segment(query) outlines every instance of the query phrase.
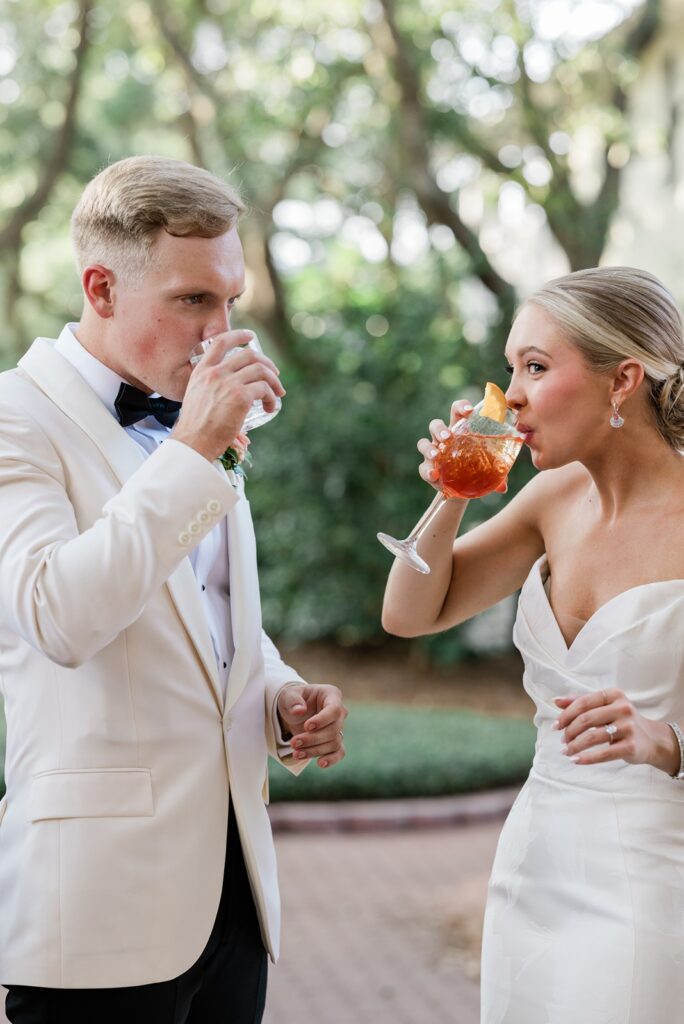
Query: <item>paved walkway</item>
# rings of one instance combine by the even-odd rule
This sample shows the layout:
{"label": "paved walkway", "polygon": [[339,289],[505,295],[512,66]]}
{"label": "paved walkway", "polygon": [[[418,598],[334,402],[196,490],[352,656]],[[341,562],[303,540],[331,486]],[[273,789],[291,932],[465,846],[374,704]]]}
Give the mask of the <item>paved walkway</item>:
{"label": "paved walkway", "polygon": [[265,1024],[294,1024],[305,1019],[324,1024],[476,1024],[479,1020],[477,966],[481,919],[487,880],[501,821],[418,831],[310,835],[280,834],[276,837],[283,899],[284,934],[282,958],[271,970]]}
{"label": "paved walkway", "polygon": [[[282,957],[270,974],[265,1024],[297,1024],[309,1020],[321,1024],[479,1024],[477,970],[480,929],[487,880],[501,821],[479,824],[401,831],[326,833],[281,833],[276,836],[283,902],[284,933]],[[6,1020],[0,1008],[0,1024]]]}

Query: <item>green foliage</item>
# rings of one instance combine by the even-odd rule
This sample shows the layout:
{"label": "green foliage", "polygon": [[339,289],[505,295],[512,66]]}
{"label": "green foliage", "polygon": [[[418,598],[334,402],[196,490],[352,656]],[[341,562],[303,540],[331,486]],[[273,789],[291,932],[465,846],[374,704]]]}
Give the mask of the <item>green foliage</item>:
{"label": "green foliage", "polygon": [[[517,289],[525,292],[550,267],[581,266],[598,261],[618,198],[618,174],[633,149],[626,113],[641,54],[659,21],[659,0],[643,0],[627,25],[616,7],[615,28],[604,35],[549,35],[542,25],[553,4],[460,0],[129,0],[121,5],[88,0],[0,0],[3,16],[0,31],[0,368],[11,367],[36,335],[55,336],[66,319],[79,319],[81,294],[68,243],[68,218],[84,184],[104,165],[131,154],[158,153],[192,161],[241,185],[252,212],[242,226],[249,273],[243,320],[271,342],[289,392],[280,420],[255,434],[250,488],[259,526],[266,621],[272,631],[294,641],[327,636],[348,644],[380,641],[379,608],[390,556],[374,540],[378,530],[405,535],[432,495],[417,477],[415,442],[458,395],[477,396],[487,378],[503,384],[501,355]],[[463,652],[459,631],[423,642],[434,656],[448,662]],[[496,511],[503,499],[495,495],[470,507],[467,526]],[[523,463],[514,469],[512,490],[530,474]],[[664,139],[659,152],[650,140],[654,160],[668,159]]]}
{"label": "green foliage", "polygon": [[296,778],[275,762],[271,762],[270,789],[272,801],[374,799],[447,795],[513,785],[524,780],[530,768],[534,751],[534,728],[530,722],[479,714],[465,710],[438,710],[377,705],[355,705],[345,725],[346,759],[325,771],[312,764]]}
{"label": "green foliage", "polygon": [[[418,475],[417,439],[427,434],[429,420],[437,416],[448,419],[451,402],[458,396],[480,398],[484,379],[495,379],[505,386],[503,343],[497,333],[488,345],[471,346],[463,338],[458,306],[458,280],[454,278],[437,299],[431,281],[419,289],[407,272],[388,279],[385,271],[361,265],[345,290],[317,279],[317,300],[291,319],[299,326],[292,343],[292,362],[284,364],[283,378],[287,392],[280,417],[253,435],[248,490],[257,527],[265,623],[268,629],[291,643],[330,637],[344,644],[368,643],[381,639],[380,608],[391,557],[375,538],[378,530],[404,537],[434,495]],[[501,496],[491,495],[486,504],[472,503],[467,513],[466,528],[500,508]],[[461,653],[463,646],[452,635],[431,640],[432,652]],[[292,292],[307,292],[314,275],[308,271],[309,281],[292,281]],[[513,475],[518,484],[527,475],[521,464]]]}
{"label": "green foliage", "polygon": [[[274,761],[270,761],[270,788],[272,801],[301,800],[323,800],[445,795],[511,785],[524,780],[530,766],[534,748],[534,727],[526,721],[479,714],[465,710],[439,710],[362,704],[352,706],[345,727],[346,759],[340,764],[324,771],[312,765],[296,779]],[[5,719],[0,707],[0,796],[4,794]]]}

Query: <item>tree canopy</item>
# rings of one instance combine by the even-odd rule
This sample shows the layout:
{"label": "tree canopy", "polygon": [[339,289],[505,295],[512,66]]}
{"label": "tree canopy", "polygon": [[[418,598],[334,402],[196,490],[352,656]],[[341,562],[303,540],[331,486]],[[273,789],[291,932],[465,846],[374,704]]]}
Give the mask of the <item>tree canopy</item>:
{"label": "tree canopy", "polygon": [[[254,436],[250,490],[259,525],[264,603],[268,626],[292,639],[334,637],[350,643],[380,639],[379,608],[389,557],[375,541],[376,529],[405,533],[429,497],[416,474],[415,441],[457,395],[476,396],[486,379],[502,380],[504,337],[519,298],[548,276],[600,262],[619,200],[621,177],[635,150],[629,109],[643,59],[663,32],[661,0],[124,0],[117,5],[91,0],[0,0],[0,285],[5,327],[0,344],[1,365],[11,366],[36,334],[53,335],[80,312],[80,288],[69,251],[68,220],[82,187],[103,165],[133,153],[159,153],[193,161],[240,184],[251,209],[241,225],[250,278],[238,320],[255,328],[281,365],[289,394],[281,417]],[[501,498],[495,495],[469,507],[470,524],[497,510]],[[466,641],[457,635],[437,641],[449,657]],[[511,481],[518,488],[532,470],[521,464]]]}

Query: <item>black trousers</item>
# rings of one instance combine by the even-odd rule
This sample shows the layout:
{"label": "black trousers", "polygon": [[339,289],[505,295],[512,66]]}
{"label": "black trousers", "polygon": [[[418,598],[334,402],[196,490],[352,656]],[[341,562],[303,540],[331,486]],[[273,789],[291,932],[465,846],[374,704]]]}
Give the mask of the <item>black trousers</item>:
{"label": "black trousers", "polygon": [[232,805],[229,816],[227,852],[222,892],[216,919],[206,947],[194,965],[178,978],[169,981],[134,987],[98,989],[56,989],[9,985],[6,1000],[6,1015],[13,1024],[164,1024],[260,1024],[265,1004],[267,973],[267,957],[262,941]]}

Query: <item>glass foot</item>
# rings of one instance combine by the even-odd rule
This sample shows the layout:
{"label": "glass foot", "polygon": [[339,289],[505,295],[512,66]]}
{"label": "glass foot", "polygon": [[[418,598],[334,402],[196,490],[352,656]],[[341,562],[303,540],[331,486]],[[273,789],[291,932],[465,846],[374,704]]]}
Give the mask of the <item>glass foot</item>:
{"label": "glass foot", "polygon": [[415,540],[399,540],[384,533],[378,533],[377,538],[388,550],[401,560],[416,570],[424,574],[428,574],[432,571],[429,566],[420,556],[417,552]]}

